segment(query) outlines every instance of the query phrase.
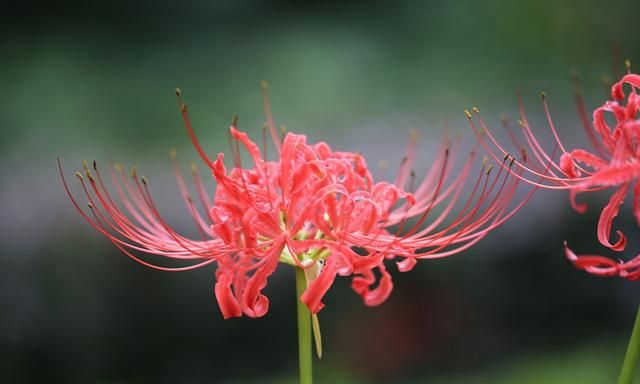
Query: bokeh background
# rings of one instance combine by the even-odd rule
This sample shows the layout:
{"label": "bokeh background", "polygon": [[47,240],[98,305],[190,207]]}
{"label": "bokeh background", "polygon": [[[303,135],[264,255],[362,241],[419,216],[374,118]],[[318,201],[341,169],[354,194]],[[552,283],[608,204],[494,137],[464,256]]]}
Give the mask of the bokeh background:
{"label": "bokeh background", "polygon": [[[569,72],[580,71],[588,109],[595,108],[608,97],[600,79],[622,71],[622,57],[640,64],[638,25],[639,2],[565,1],[413,1],[345,3],[341,1],[82,1],[48,2],[33,0],[1,5],[0,124],[0,382],[130,383],[295,382],[297,363],[293,272],[283,267],[269,281],[270,312],[264,318],[223,320],[213,297],[213,267],[184,273],[160,273],[133,263],[83,222],[66,198],[56,170],[56,156],[61,156],[69,175],[87,158],[105,164],[111,159],[138,166],[150,180],[165,215],[176,227],[191,230],[175,184],[167,151],[176,147],[184,164],[197,160],[182,126],[172,89],[182,87],[200,138],[211,152],[227,150],[225,129],[232,115],[239,114],[241,128],[258,137],[263,120],[258,80],[269,80],[276,122],[340,149],[362,152],[373,166],[381,160],[398,165],[412,126],[422,133],[418,170],[428,168],[444,125],[473,139],[462,111],[476,104],[490,123],[497,127],[501,113],[516,115],[518,89],[531,119],[545,130],[539,91],[547,91],[554,119],[567,143],[581,144]],[[562,255],[562,241],[567,239],[577,251],[605,252],[595,239],[597,215],[608,194],[588,197],[592,209],[583,216],[572,211],[564,194],[541,191],[521,213],[470,251],[448,259],[421,263],[409,274],[393,273],[395,290],[385,305],[368,309],[350,289],[348,280],[338,280],[326,298],[321,316],[326,356],[315,365],[318,382],[538,383],[609,383],[616,379],[638,300],[639,287],[623,280],[596,278],[574,269]],[[623,257],[634,257],[640,244],[628,205],[616,221],[631,239]]]}

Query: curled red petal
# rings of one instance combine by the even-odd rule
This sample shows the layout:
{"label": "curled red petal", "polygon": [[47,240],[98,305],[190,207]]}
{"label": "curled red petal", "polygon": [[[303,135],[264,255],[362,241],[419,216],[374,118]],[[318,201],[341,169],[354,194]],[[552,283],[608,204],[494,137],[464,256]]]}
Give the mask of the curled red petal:
{"label": "curled red petal", "polygon": [[634,74],[627,74],[619,81],[613,85],[611,91],[613,98],[618,100],[622,100],[626,97],[622,88],[625,83],[631,84],[633,86],[640,89],[640,75]]}
{"label": "curled red petal", "polygon": [[317,278],[310,283],[305,291],[301,296],[300,299],[309,309],[314,314],[319,312],[324,306],[324,305],[321,301],[324,296],[335,280],[338,268],[337,267],[335,258],[329,258]]}
{"label": "curled red petal", "polygon": [[417,263],[416,259],[413,257],[407,257],[404,259],[396,263],[399,271],[402,272],[407,272],[412,270]]}
{"label": "curled red petal", "polygon": [[585,213],[587,209],[587,204],[585,203],[581,203],[577,202],[576,197],[577,199],[577,194],[581,192],[582,191],[576,188],[570,190],[569,193],[570,204],[573,209],[577,212],[581,214]]}
{"label": "curled red petal", "polygon": [[630,181],[640,175],[640,163],[628,163],[617,166],[611,166],[601,169],[590,177],[589,185],[610,186],[619,185]]}
{"label": "curled red petal", "polygon": [[[607,166],[608,163],[600,157],[589,152],[581,149],[575,149],[571,151],[571,158],[576,161],[583,163],[593,168],[598,169]],[[563,158],[565,154],[564,153]],[[562,164],[562,158],[561,161]]]}
{"label": "curled red petal", "polygon": [[620,272],[620,276],[628,279],[632,281],[636,281],[640,280],[640,267],[636,266],[634,269],[628,270],[623,270]]}
{"label": "curled red petal", "polygon": [[620,264],[609,258],[597,255],[576,255],[568,246],[566,242],[564,244],[565,254],[567,258],[573,263],[576,268],[580,269],[592,274],[600,276],[615,276],[619,274],[620,270]]}
{"label": "curled red petal", "polygon": [[361,276],[354,277],[352,283],[352,287],[363,299],[366,306],[376,306],[386,301],[393,289],[393,285],[390,274],[386,270],[383,263],[379,263],[378,268],[381,274],[381,277],[376,288],[370,289],[376,282],[375,276],[372,270],[365,271]]}
{"label": "curled red petal", "polygon": [[576,166],[570,153],[564,153],[560,159],[560,167],[567,176],[571,178],[576,178],[580,176],[580,174]]}
{"label": "curled red petal", "polygon": [[272,246],[267,255],[264,256],[267,260],[251,277],[247,282],[242,295],[241,305],[244,313],[251,317],[261,317],[265,315],[269,307],[269,299],[260,292],[266,287],[268,277],[274,272],[276,268],[285,243],[285,239],[278,239]]}
{"label": "curled red petal", "polygon": [[620,205],[623,203],[628,188],[628,184],[625,184],[617,190],[611,197],[609,202],[602,211],[598,224],[597,234],[598,236],[598,240],[605,246],[614,250],[619,251],[623,250],[626,245],[626,238],[620,230],[616,231],[619,237],[618,241],[612,245],[610,241],[610,233],[613,219],[618,215]]}
{"label": "curled red petal", "polygon": [[240,306],[235,296],[234,296],[231,288],[232,278],[231,274],[227,273],[217,273],[216,276],[217,281],[214,289],[217,302],[224,318],[225,319],[236,317],[241,317],[242,313]]}
{"label": "curled red petal", "polygon": [[250,140],[249,136],[244,132],[239,131],[234,127],[230,127],[230,131],[233,138],[241,142],[245,147],[249,153],[255,164],[259,163],[261,159],[261,154],[258,146],[254,142]]}

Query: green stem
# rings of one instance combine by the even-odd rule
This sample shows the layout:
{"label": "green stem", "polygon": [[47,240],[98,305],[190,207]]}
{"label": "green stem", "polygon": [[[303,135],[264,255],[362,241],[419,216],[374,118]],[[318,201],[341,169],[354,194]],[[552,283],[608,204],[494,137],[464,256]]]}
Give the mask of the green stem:
{"label": "green stem", "polygon": [[299,352],[299,368],[300,384],[312,384],[313,380],[312,369],[312,346],[311,323],[311,315],[306,305],[299,300],[306,287],[306,282],[305,273],[303,269],[295,267],[296,275],[297,305],[298,338]]}
{"label": "green stem", "polygon": [[631,384],[633,380],[638,360],[640,356],[640,306],[639,306],[634,325],[620,374],[618,384]]}

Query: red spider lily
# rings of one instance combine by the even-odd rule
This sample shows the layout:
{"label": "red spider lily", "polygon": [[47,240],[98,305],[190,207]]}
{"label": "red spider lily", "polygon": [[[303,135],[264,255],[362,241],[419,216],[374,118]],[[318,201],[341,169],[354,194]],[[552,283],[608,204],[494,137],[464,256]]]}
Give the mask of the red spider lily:
{"label": "red spider lily", "polygon": [[[629,73],[611,87],[611,93],[614,100],[606,102],[594,111],[592,123],[589,122],[577,81],[576,101],[581,122],[593,147],[590,151],[582,149],[567,150],[560,140],[549,111],[545,94],[542,95],[547,122],[555,141],[554,150],[547,152],[536,138],[520,101],[520,123],[528,151],[505,121],[505,126],[512,142],[522,150],[522,157],[534,158],[526,164],[514,159],[514,165],[509,171],[515,176],[538,187],[569,190],[571,206],[580,213],[585,213],[586,205],[575,200],[578,193],[598,191],[610,188],[616,188],[608,203],[602,210],[597,229],[597,237],[601,244],[615,251],[623,251],[627,242],[625,235],[617,229],[617,241],[611,242],[610,234],[613,220],[617,215],[629,189],[633,190],[633,214],[640,225],[640,151],[638,144],[640,136],[640,122],[637,118],[640,105],[640,96],[635,92],[640,86],[640,76]],[[606,276],[620,276],[635,280],[640,279],[640,255],[627,262],[618,262],[602,256],[592,255],[576,255],[565,243],[565,255],[575,266],[595,275]],[[475,108],[478,123],[468,114],[471,125],[493,157],[510,156],[504,147],[499,144]],[[623,84],[631,84],[631,90],[627,96],[623,90]],[[615,122],[612,126],[606,119],[607,113]]]}
{"label": "red spider lily", "polygon": [[[458,167],[453,161],[460,153],[459,142],[451,145],[445,139],[433,165],[418,185],[412,168],[416,149],[416,134],[412,138],[395,182],[375,182],[361,154],[333,151],[326,143],[308,144],[305,135],[287,133],[281,141],[272,118],[268,99],[265,94],[266,126],[263,130],[262,149],[237,127],[235,118],[229,129],[234,164],[230,171],[224,165],[224,154],[220,153],[215,160],[209,158],[196,137],[187,110],[178,93],[180,107],[186,128],[195,148],[218,184],[212,199],[205,189],[197,168],[193,167],[193,178],[200,209],[192,197],[173,154],[176,177],[184,201],[200,234],[201,239],[190,239],[178,233],[162,217],[153,200],[148,182],[134,170],[129,178],[121,166],[110,167],[110,177],[116,195],[108,191],[103,175],[95,163],[90,168],[85,162],[85,174],[76,173],[90,209],[83,209],[71,192],[60,168],[65,188],[74,206],[91,225],[131,258],[144,265],[166,271],[182,271],[217,263],[215,294],[224,318],[241,316],[260,317],[268,311],[269,301],[261,292],[280,263],[304,269],[308,285],[301,299],[314,314],[323,309],[322,299],[337,276],[352,276],[352,287],[369,307],[378,305],[387,299],[394,286],[384,261],[398,258],[397,267],[402,272],[411,270],[418,260],[446,257],[463,251],[476,243],[520,209],[532,194],[515,206],[510,205],[520,181],[501,168],[493,174],[485,162],[474,172],[475,152],[471,152]],[[138,251],[187,264],[176,267],[157,264],[137,255]],[[267,160],[267,128],[279,156],[276,160]],[[240,147],[248,151],[252,164],[248,166],[241,164]],[[471,188],[465,188],[471,178]]]}

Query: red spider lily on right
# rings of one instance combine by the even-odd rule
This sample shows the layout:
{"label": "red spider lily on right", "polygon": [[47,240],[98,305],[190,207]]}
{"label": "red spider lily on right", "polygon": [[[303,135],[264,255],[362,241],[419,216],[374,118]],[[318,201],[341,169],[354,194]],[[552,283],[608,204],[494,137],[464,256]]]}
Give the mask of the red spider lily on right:
{"label": "red spider lily on right", "polygon": [[[568,190],[572,207],[579,213],[585,213],[586,204],[577,202],[576,198],[579,193],[599,191],[610,188],[614,190],[606,206],[602,209],[597,228],[597,237],[601,244],[617,252],[624,251],[628,240],[620,230],[616,230],[616,238],[614,243],[611,235],[612,223],[631,188],[633,196],[632,209],[636,221],[640,226],[640,121],[637,116],[640,106],[640,75],[629,72],[611,87],[612,99],[594,110],[590,123],[577,81],[576,100],[580,119],[593,148],[589,150],[581,149],[568,150],[562,143],[552,120],[544,92],[542,96],[547,122],[555,143],[552,152],[546,151],[534,134],[524,112],[521,101],[519,104],[520,124],[523,138],[519,138],[510,127],[507,121],[503,121],[510,139],[521,151],[520,160],[511,155],[498,141],[481,117],[477,108],[473,108],[474,115],[465,111],[472,128],[492,157],[497,160],[512,157],[514,164],[509,171],[516,177],[536,186],[547,189]],[[628,261],[616,260],[596,254],[576,254],[564,241],[565,256],[578,268],[599,276],[619,276],[635,281],[640,280],[640,254]],[[626,94],[623,87],[626,83],[632,88]]]}

